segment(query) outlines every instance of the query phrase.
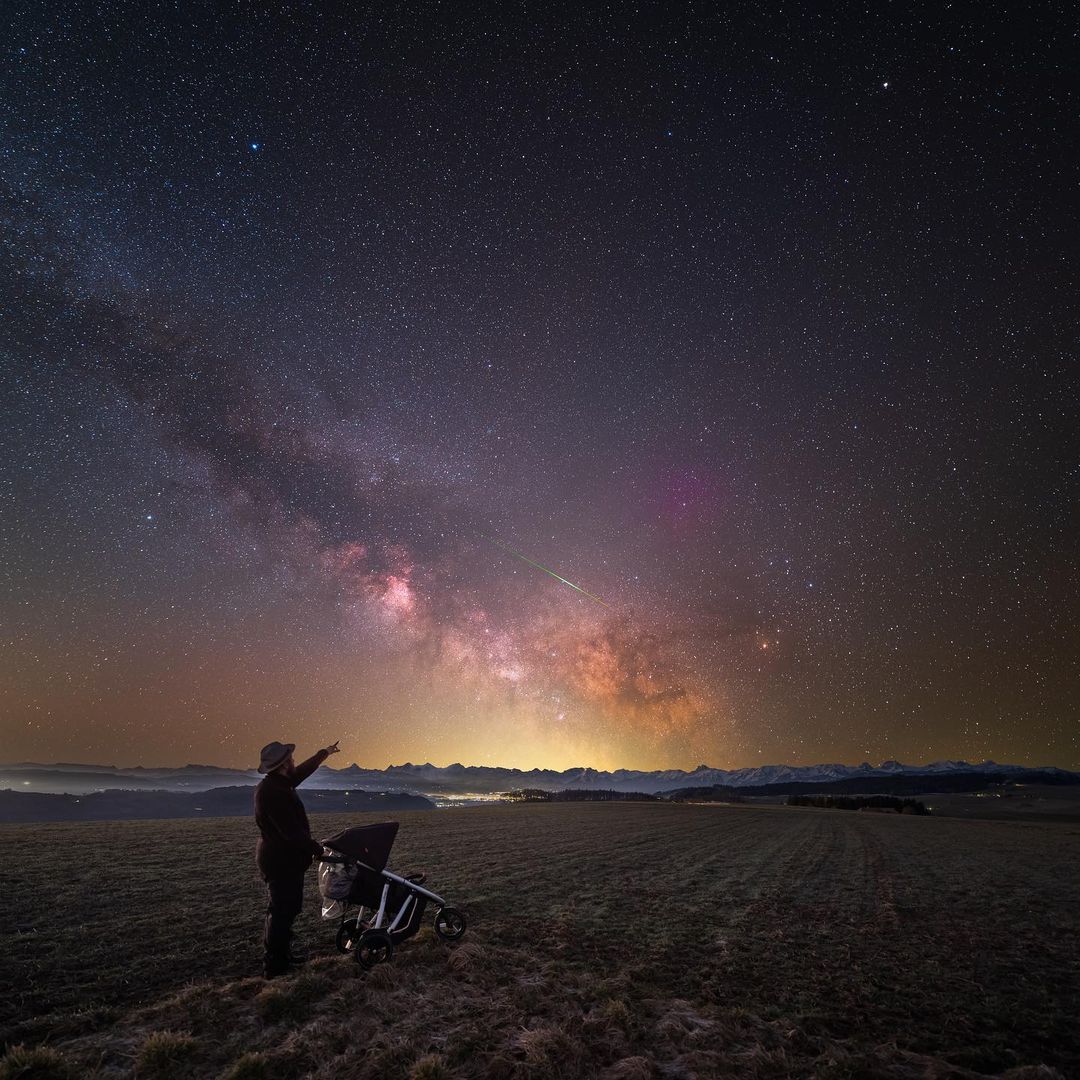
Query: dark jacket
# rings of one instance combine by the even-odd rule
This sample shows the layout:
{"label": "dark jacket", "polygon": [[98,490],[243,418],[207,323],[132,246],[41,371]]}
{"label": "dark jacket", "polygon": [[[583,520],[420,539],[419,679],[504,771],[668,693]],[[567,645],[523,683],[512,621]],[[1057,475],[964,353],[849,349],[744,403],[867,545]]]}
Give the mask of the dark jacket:
{"label": "dark jacket", "polygon": [[255,819],[261,834],[256,859],[259,870],[266,880],[303,874],[323,848],[312,839],[306,812],[295,788],[312,774],[328,756],[324,749],[297,766],[292,777],[278,772],[269,773],[255,789]]}

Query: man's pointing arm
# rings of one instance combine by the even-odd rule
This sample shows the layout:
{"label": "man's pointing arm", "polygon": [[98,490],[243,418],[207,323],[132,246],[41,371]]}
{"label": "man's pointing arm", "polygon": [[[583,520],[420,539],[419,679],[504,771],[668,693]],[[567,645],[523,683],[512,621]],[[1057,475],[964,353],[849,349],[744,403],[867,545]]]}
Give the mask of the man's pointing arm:
{"label": "man's pointing arm", "polygon": [[331,754],[339,752],[338,741],[332,745],[316,752],[313,756],[296,766],[293,777],[293,785],[297,786],[314,773],[317,769]]}

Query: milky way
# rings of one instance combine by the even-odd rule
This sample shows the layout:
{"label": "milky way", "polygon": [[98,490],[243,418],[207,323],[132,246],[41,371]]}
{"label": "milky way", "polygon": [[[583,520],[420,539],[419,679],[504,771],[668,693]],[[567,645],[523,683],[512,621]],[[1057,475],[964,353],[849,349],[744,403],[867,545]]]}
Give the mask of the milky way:
{"label": "milky way", "polygon": [[14,6],[6,13],[0,103],[0,339],[5,418],[0,466],[3,758],[244,764],[272,737],[316,745],[340,736],[347,757],[375,767],[408,759],[525,766],[728,767],[772,761],[961,758],[1080,765],[1075,708],[1080,604],[1077,571],[1077,174],[1071,16],[890,12],[842,16],[753,5],[721,13],[413,8],[325,11],[293,6],[220,15],[186,6],[143,13],[117,5]]}

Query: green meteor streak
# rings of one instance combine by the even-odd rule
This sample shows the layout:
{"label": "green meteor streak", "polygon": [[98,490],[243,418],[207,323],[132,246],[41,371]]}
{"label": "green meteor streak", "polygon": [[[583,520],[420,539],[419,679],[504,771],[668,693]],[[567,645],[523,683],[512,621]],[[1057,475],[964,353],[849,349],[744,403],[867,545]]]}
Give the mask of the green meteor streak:
{"label": "green meteor streak", "polygon": [[606,608],[610,610],[610,606],[598,597],[537,562],[514,550],[497,540],[480,534],[484,538],[505,552],[526,563],[538,569]]}

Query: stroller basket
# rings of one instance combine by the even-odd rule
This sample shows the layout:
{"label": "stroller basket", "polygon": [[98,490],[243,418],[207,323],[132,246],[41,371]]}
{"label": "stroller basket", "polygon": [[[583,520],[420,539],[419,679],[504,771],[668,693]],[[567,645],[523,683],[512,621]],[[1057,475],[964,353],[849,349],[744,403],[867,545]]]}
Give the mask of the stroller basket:
{"label": "stroller basket", "polygon": [[[445,940],[458,940],[465,932],[465,918],[460,912],[448,906],[440,896],[423,887],[425,874],[400,876],[385,869],[400,825],[396,821],[350,828],[322,841],[324,848],[332,854],[327,861],[344,862],[346,874],[352,878],[343,904],[336,945],[341,952],[353,952],[358,962],[367,969],[390,959],[396,946],[419,930],[428,902],[437,905],[434,926],[436,934]],[[350,914],[350,905],[358,905],[359,911]]]}

